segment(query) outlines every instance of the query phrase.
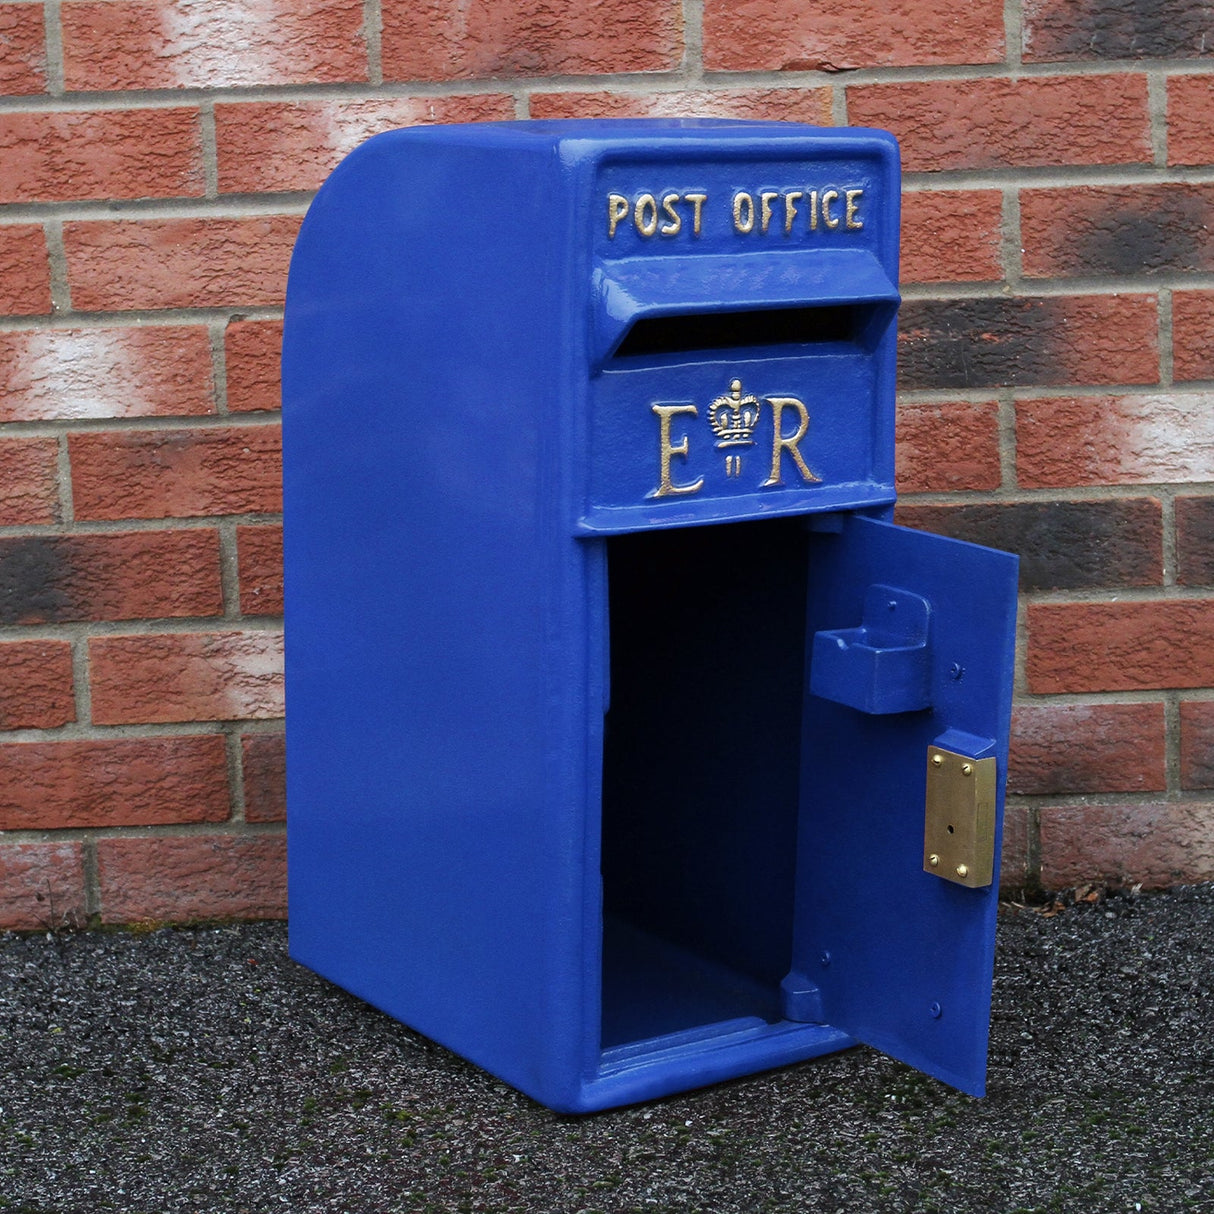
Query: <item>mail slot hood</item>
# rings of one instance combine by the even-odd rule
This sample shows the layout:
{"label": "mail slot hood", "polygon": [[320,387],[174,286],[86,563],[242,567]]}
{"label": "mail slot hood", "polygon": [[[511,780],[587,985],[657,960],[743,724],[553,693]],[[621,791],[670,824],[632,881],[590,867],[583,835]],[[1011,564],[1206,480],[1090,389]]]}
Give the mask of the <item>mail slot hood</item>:
{"label": "mail slot hood", "polygon": [[[821,340],[822,326],[814,326],[811,312],[885,303],[890,317],[900,298],[898,290],[873,252],[855,249],[826,249],[747,254],[705,254],[694,258],[657,256],[612,262],[594,269],[594,356],[597,364],[618,352],[627,335],[640,319],[692,316],[702,323],[709,318],[795,311],[804,315],[802,328],[805,341]],[[753,324],[743,322],[731,336],[727,322],[715,327],[717,348],[763,343],[763,318],[758,316]],[[772,315],[768,326],[795,342],[797,327],[781,328],[780,317]],[[687,349],[703,349],[709,346],[689,344]]]}

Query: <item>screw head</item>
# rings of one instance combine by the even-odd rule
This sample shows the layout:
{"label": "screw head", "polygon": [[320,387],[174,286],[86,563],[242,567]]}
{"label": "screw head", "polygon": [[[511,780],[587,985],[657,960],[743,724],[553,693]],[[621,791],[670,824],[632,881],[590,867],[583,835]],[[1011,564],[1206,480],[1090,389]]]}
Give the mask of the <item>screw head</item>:
{"label": "screw head", "polygon": [[939,767],[943,765],[943,756],[937,753],[933,755],[931,761],[934,767]]}
{"label": "screw head", "polygon": [[823,950],[820,956],[820,963],[824,968],[829,966],[831,962],[831,953],[827,950]]}
{"label": "screw head", "polygon": [[929,857],[929,862],[932,867],[937,867],[940,861],[940,858],[938,854],[931,854]]}
{"label": "screw head", "polygon": [[932,1002],[929,1006],[929,1014],[934,1018],[940,1018],[942,1014],[942,1008],[939,1002]]}
{"label": "screw head", "polygon": [[959,864],[956,868],[956,875],[963,878],[968,875],[968,866],[965,864]]}
{"label": "screw head", "polygon": [[961,771],[964,776],[970,776],[973,772],[973,766],[969,763],[963,763],[961,767]]}

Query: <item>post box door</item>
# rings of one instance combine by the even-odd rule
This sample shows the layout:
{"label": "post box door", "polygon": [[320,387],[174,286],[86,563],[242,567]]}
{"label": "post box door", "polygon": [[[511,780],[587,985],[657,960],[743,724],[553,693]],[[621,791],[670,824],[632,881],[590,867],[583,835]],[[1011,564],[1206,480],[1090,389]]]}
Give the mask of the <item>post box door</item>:
{"label": "post box door", "polygon": [[783,992],[789,1017],[836,1025],[859,1040],[977,1096],[984,1090],[1001,830],[1015,636],[1017,557],[857,516],[848,516],[812,539],[808,597],[809,651],[802,744],[802,804],[798,846],[794,962]]}

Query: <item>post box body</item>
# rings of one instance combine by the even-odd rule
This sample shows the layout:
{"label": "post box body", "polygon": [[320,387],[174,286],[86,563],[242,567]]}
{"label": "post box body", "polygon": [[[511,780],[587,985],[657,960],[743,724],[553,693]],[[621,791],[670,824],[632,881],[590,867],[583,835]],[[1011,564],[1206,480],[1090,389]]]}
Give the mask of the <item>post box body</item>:
{"label": "post box body", "polygon": [[[586,1111],[646,1099],[867,1042],[973,1093],[983,1089],[1015,615],[1014,557],[893,526],[893,403],[899,180],[894,141],[881,133],[759,123],[628,121],[433,127],[380,135],[349,156],[319,193],[299,234],[288,290],[283,358],[290,938],[294,958],[557,1110]],[[972,789],[952,768],[990,772],[970,824],[990,873],[955,875],[953,809],[939,809],[937,845],[924,806]]]}

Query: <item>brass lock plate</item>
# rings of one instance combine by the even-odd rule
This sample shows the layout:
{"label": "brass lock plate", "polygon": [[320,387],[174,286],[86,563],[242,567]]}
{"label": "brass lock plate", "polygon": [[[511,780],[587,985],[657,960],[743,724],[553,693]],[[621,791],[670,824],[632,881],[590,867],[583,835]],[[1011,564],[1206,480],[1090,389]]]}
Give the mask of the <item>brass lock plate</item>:
{"label": "brass lock plate", "polygon": [[927,760],[924,870],[952,882],[972,888],[981,888],[992,884],[993,877],[996,780],[996,758],[975,759],[931,744],[928,748]]}

